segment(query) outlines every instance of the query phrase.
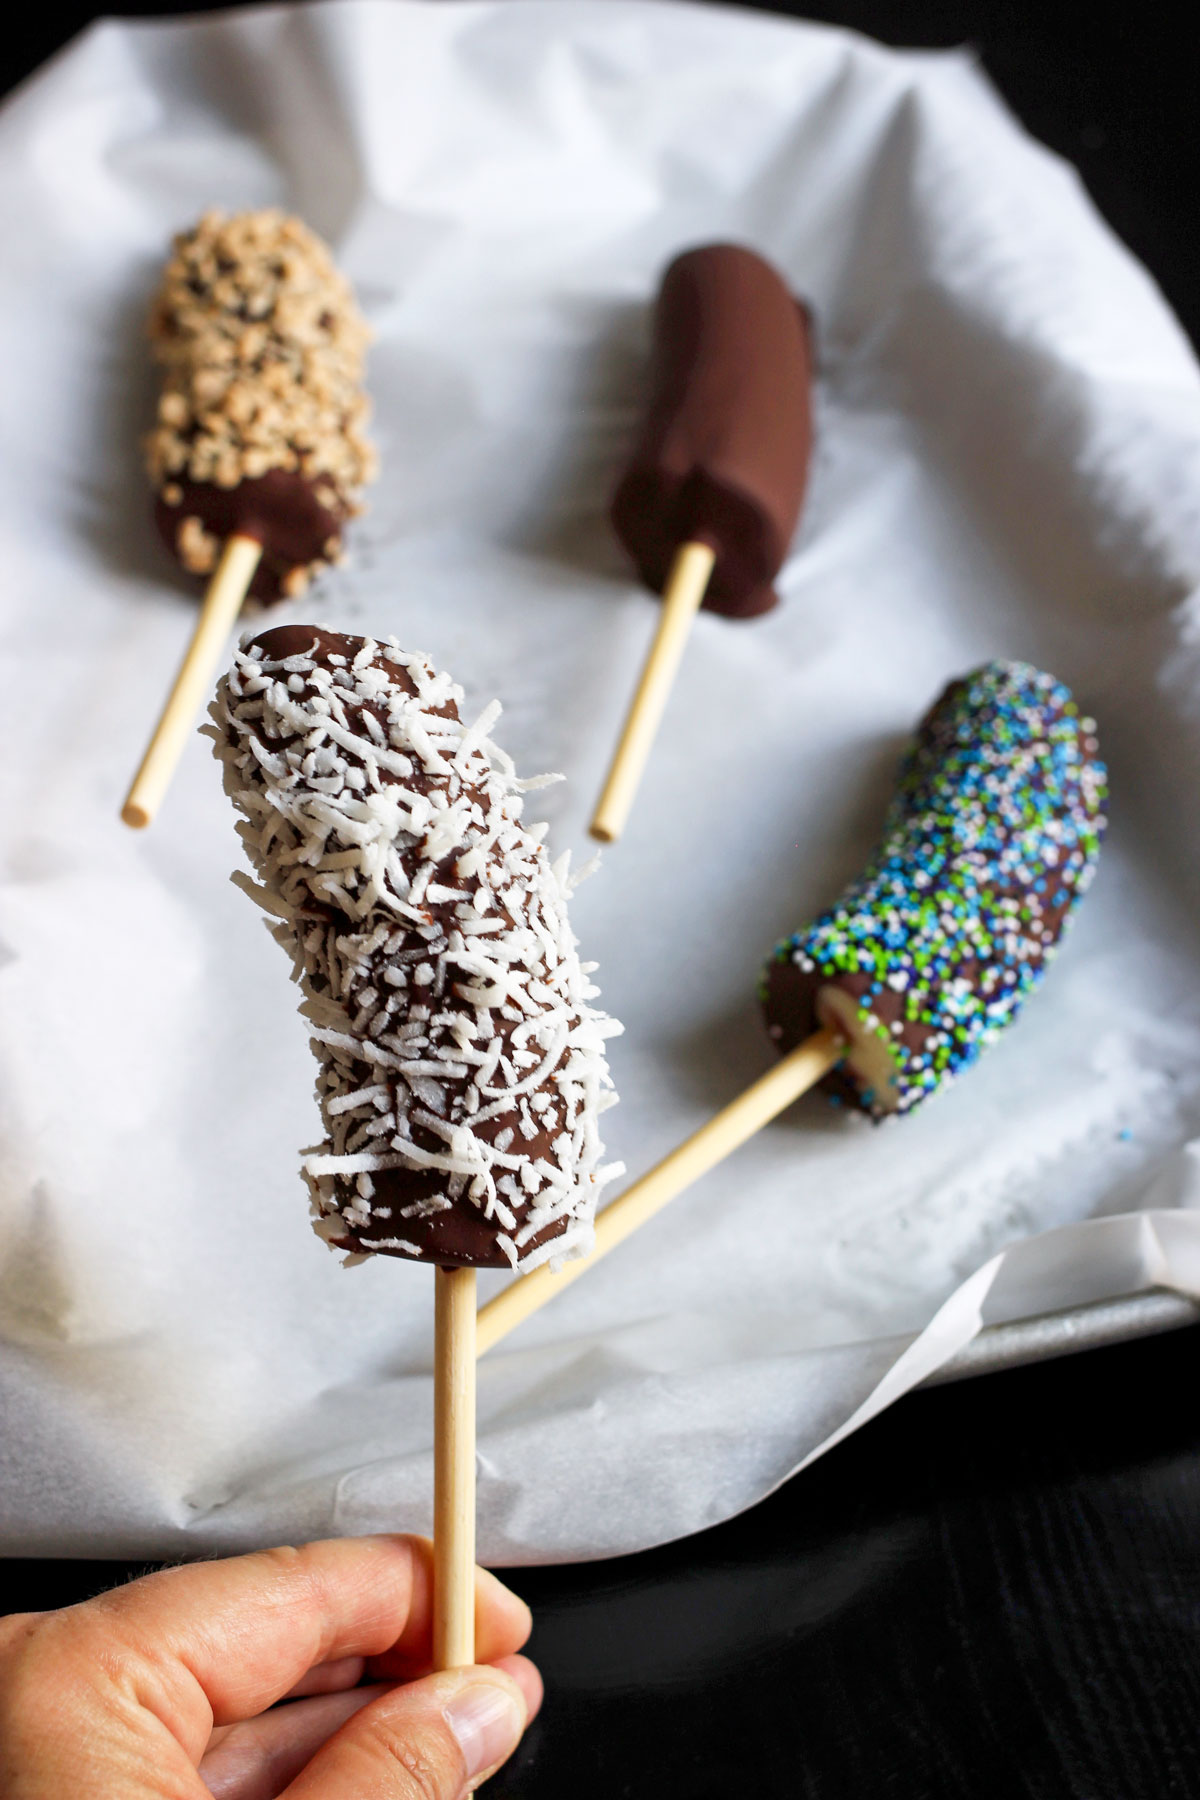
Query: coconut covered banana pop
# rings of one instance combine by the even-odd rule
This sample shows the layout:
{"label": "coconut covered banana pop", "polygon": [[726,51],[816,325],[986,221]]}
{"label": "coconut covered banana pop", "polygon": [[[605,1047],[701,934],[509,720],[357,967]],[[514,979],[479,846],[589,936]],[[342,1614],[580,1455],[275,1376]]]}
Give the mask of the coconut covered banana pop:
{"label": "coconut covered banana pop", "polygon": [[612,1169],[602,1168],[597,1115],[613,1100],[603,1043],[621,1028],[599,1011],[566,918],[566,866],[551,866],[538,828],[521,821],[525,783],[488,736],[498,704],[468,726],[459,717],[461,690],[427,661],[388,642],[291,625],[251,636],[218,688],[211,729],[245,848],[260,884],[244,883],[274,919],[273,933],[291,958],[319,1067],[317,1089],[327,1139],[305,1162],[317,1233],[354,1263],[372,1254],[434,1264],[434,1664],[444,1670],[474,1663],[476,1267],[531,1268],[590,1250],[595,1202]]}
{"label": "coconut covered banana pop", "polygon": [[327,1138],[306,1164],[318,1233],[338,1249],[460,1266],[525,1268],[590,1249],[596,1197],[611,1172],[602,1168],[598,1116],[613,1099],[603,1044],[619,1028],[600,1011],[567,921],[565,869],[551,866],[538,828],[521,821],[524,784],[487,735],[498,705],[468,727],[458,717],[461,690],[423,659],[386,642],[293,625],[253,635],[220,685],[212,715],[227,791],[244,820],[239,830],[278,940],[292,957],[319,1069],[317,1091]]}
{"label": "coconut covered banana pop", "polygon": [[[901,766],[879,847],[860,876],[825,914],[778,946],[765,971],[761,992],[770,1037],[785,1054],[777,1065],[603,1210],[597,1221],[593,1263],[817,1083],[878,1119],[907,1112],[956,1078],[1013,1021],[1042,976],[1094,875],[1105,822],[1107,779],[1093,722],[1081,714],[1068,689],[1052,676],[1023,663],[991,662],[950,684],[919,725]],[[554,1274],[540,1269],[482,1308],[478,1344],[485,1350],[583,1271],[575,1265]]]}

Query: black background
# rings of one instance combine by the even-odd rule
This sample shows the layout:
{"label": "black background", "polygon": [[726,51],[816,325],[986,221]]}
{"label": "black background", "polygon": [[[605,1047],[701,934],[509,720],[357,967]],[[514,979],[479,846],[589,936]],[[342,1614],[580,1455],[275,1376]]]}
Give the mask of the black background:
{"label": "black background", "polygon": [[[495,1800],[734,1800],[741,1796],[924,1800],[992,1795],[1050,1800],[1150,1800],[1200,1794],[1200,1328],[911,1396],[745,1517],[679,1545],[603,1565],[512,1572],[538,1619],[532,1648],[548,1680],[548,1706],[508,1770],[487,1789]],[[887,5],[772,7],[853,27],[900,46],[971,45],[1028,129],[1075,162],[1102,211],[1154,274],[1194,339],[1200,339],[1197,206],[1200,20],[1180,23],[1162,8],[903,0]],[[1,1574],[7,1607],[63,1605],[132,1572],[122,1564],[13,1563]],[[22,8],[0,47],[0,85],[11,87],[95,16],[87,7]],[[197,11],[153,4],[129,12]]]}
{"label": "black background", "polygon": [[[1086,6],[1075,0],[888,0],[843,0],[842,4],[808,6],[781,2],[762,9],[851,27],[899,47],[973,46],[1010,105],[1032,133],[1077,164],[1103,213],[1154,273],[1196,342],[1200,332],[1200,265],[1195,220],[1200,179],[1200,139],[1197,72],[1200,61],[1200,14],[1194,6]],[[9,18],[0,51],[0,87],[12,86],[98,15],[96,8],[53,3],[21,7]],[[152,0],[120,9],[124,16],[149,16],[210,10]]]}

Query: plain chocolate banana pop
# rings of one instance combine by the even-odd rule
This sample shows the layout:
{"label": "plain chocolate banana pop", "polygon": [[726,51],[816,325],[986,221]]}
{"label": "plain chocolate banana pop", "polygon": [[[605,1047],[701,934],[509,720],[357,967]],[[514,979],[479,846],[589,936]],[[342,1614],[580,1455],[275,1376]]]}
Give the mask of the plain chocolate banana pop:
{"label": "plain chocolate banana pop", "polygon": [[361,378],[369,332],[348,285],[323,242],[298,219],[273,209],[227,216],[214,211],[176,239],[150,318],[150,343],[164,374],[156,426],[145,441],[158,530],[187,573],[210,580],[202,612],[187,656],[123,808],[126,823],[148,824],[161,800],[234,618],[248,592],[264,603],[295,597],[341,555],[344,523],[361,510],[361,490],[375,474],[375,452],[363,433],[369,409]]}
{"label": "plain chocolate banana pop", "polygon": [[688,251],[672,261],[664,275],[655,311],[646,411],[636,444],[612,501],[612,524],[647,586],[661,593],[679,548],[686,543],[706,544],[716,555],[701,604],[737,619],[756,616],[778,601],[772,586],[799,520],[812,448],[811,357],[807,317],[777,271],[762,257],[742,246],[719,244]]}
{"label": "plain chocolate banana pop", "polygon": [[733,618],[753,618],[777,604],[773,581],[785,557],[802,507],[812,446],[812,368],[807,315],[776,270],[754,251],[720,243],[685,252],[669,265],[655,307],[646,407],[639,434],[611,504],[612,523],[646,585],[665,597],[662,618],[591,826],[593,836],[611,842],[623,829],[696,610],[700,605]]}
{"label": "plain chocolate banana pop", "polygon": [[[818,1082],[876,1119],[907,1112],[954,1079],[1013,1021],[1042,977],[1095,873],[1106,816],[1107,779],[1092,720],[1083,716],[1065,685],[1026,663],[992,662],[951,683],[919,725],[901,767],[879,847],[858,879],[815,922],[779,945],[765,970],[761,992],[769,1033],[783,1055],[778,1064],[604,1209],[597,1222],[593,1263]],[[481,1310],[478,1347],[488,1348],[582,1272],[574,1265],[554,1275],[543,1269],[516,1283]]]}
{"label": "plain chocolate banana pop", "polygon": [[327,1140],[306,1162],[317,1232],[337,1249],[455,1265],[516,1268],[587,1252],[602,1180],[598,1115],[612,1100],[603,1040],[620,1028],[591,1005],[595,994],[567,923],[565,870],[551,865],[537,828],[521,821],[524,784],[487,735],[498,705],[469,727],[458,719],[461,691],[424,659],[387,642],[288,625],[250,637],[219,687],[213,715],[227,791],[244,820],[239,829],[277,938],[292,957],[319,1069],[317,1089]]}

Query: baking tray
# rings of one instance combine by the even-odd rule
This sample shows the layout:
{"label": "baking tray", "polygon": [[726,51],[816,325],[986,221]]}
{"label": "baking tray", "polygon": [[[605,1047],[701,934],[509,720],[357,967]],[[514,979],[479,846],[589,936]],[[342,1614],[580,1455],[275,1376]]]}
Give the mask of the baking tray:
{"label": "baking tray", "polygon": [[1200,1302],[1161,1288],[1149,1290],[986,1327],[966,1346],[918,1386],[926,1388],[1164,1332],[1200,1322]]}

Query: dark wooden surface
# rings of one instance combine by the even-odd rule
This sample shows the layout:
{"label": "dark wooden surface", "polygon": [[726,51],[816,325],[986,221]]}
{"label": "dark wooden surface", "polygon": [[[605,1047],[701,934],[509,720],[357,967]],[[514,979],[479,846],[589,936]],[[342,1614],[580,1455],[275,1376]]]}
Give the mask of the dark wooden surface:
{"label": "dark wooden surface", "polygon": [[[533,1649],[549,1681],[548,1707],[510,1769],[487,1790],[499,1800],[740,1800],[745,1797],[881,1800],[1161,1800],[1200,1792],[1200,1328],[910,1397],[746,1517],[682,1544],[609,1564],[513,1573],[538,1617]],[[797,10],[907,45],[974,44],[1013,108],[1034,132],[1077,163],[1101,209],[1153,271],[1197,342],[1200,338],[1199,137],[1194,93],[1200,26],[1194,11],[1182,27],[1162,8],[1093,9],[1025,0],[897,0],[888,6],[845,3]],[[124,1565],[44,1562],[0,1565],[5,1607],[59,1606],[127,1575]],[[92,16],[89,7],[23,8],[0,50],[0,85],[16,82]]]}
{"label": "dark wooden surface", "polygon": [[[869,1800],[1161,1800],[1200,1793],[1200,1327],[911,1396],[746,1516],[683,1543],[606,1564],[509,1572],[506,1578],[532,1603],[537,1621],[532,1648],[548,1680],[547,1707],[511,1766],[487,1790],[491,1800]],[[121,1564],[10,1563],[8,1606],[62,1605],[135,1572]]]}

